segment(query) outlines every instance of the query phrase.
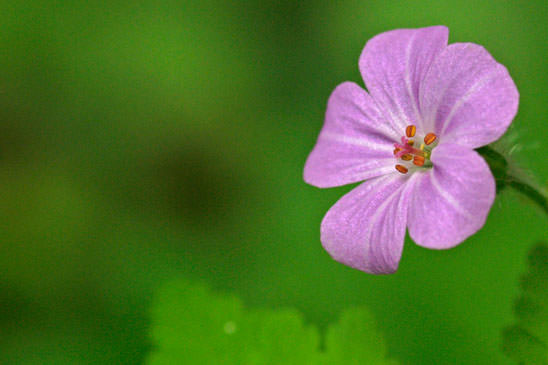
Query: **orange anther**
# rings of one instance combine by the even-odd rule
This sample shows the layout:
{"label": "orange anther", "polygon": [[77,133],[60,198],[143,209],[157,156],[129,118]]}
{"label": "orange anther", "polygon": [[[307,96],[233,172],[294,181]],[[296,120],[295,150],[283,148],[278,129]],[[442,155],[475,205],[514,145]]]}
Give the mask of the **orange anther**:
{"label": "orange anther", "polygon": [[405,154],[401,156],[402,161],[403,160],[408,161],[412,160],[412,158],[413,158],[411,154]]}
{"label": "orange anther", "polygon": [[410,125],[406,127],[406,135],[407,137],[411,137],[415,136],[416,130],[416,126],[414,125]]}
{"label": "orange anther", "polygon": [[412,140],[408,140],[407,143],[408,145],[413,146],[414,145],[414,141]]}
{"label": "orange anther", "polygon": [[404,174],[405,174],[409,171],[408,170],[405,166],[397,164],[398,165],[395,165],[396,170],[401,173]]}
{"label": "orange anther", "polygon": [[394,149],[393,154],[396,155],[401,151],[401,148],[398,147]]}
{"label": "orange anther", "polygon": [[415,157],[414,155],[413,164],[414,164],[418,166],[423,166],[425,162],[425,158],[422,156],[420,156],[416,155]]}
{"label": "orange anther", "polygon": [[428,133],[424,138],[424,142],[426,145],[430,145],[431,144],[436,140],[437,136],[433,133]]}

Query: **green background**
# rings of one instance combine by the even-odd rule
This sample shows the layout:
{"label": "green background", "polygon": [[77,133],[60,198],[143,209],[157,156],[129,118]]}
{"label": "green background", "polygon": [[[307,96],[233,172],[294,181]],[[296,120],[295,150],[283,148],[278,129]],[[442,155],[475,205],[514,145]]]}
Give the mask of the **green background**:
{"label": "green background", "polygon": [[320,221],[331,205],[352,187],[320,190],[302,182],[302,168],[322,125],[327,98],[338,83],[349,80],[362,84],[357,65],[365,41],[388,29],[444,24],[450,28],[450,42],[476,42],[486,47],[498,61],[507,66],[520,91],[520,109],[511,132],[518,136],[515,159],[538,177],[539,182],[548,183],[547,72],[548,3],[544,1],[271,1],[28,1],[1,1],[0,7],[0,364],[141,363],[149,351],[149,308],[156,288],[177,276],[205,282],[215,289],[236,293],[250,308],[296,307],[308,322],[323,328],[336,320],[343,309],[356,305],[368,306],[384,334],[390,356],[405,364],[509,364],[500,350],[500,329],[513,322],[512,302],[518,291],[518,277],[525,269],[526,252],[535,241],[548,238],[545,217],[523,198],[509,191],[498,196],[483,230],[456,248],[448,251],[427,251],[407,239],[399,271],[392,276],[371,276],[332,261],[319,242]]}

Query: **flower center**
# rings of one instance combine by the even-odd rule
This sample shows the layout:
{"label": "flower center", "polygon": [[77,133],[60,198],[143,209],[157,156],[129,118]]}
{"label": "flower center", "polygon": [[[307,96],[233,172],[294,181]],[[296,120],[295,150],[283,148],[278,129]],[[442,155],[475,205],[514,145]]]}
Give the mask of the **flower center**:
{"label": "flower center", "polygon": [[393,152],[395,157],[399,160],[395,166],[396,170],[403,174],[405,174],[411,169],[431,167],[432,165],[430,158],[432,150],[437,144],[437,136],[433,133],[428,133],[422,138],[422,142],[418,142],[421,140],[416,135],[416,125],[410,125],[406,127],[405,136],[401,136],[401,143],[394,143],[395,148]]}

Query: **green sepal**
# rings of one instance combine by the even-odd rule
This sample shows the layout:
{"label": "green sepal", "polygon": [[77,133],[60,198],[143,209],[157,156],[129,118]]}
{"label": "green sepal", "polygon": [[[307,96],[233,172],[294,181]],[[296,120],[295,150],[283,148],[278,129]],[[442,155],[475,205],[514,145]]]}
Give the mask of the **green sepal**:
{"label": "green sepal", "polygon": [[497,194],[501,191],[506,187],[508,175],[508,162],[504,156],[492,148],[488,146],[484,146],[475,150],[482,156],[489,166],[492,173],[495,179]]}

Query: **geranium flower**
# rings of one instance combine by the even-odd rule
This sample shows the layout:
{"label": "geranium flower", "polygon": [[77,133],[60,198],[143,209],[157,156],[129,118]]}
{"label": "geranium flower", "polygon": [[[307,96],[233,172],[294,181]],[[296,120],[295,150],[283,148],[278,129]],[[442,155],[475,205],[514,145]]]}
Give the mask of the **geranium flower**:
{"label": "geranium flower", "polygon": [[495,182],[488,165],[474,149],[495,141],[504,133],[517,112],[519,94],[506,68],[500,64],[481,46],[470,43],[448,44],[448,29],[442,25],[418,29],[399,29],[380,34],[368,41],[359,59],[359,68],[369,93],[353,82],[346,82],[338,86],[329,98],[324,125],[304,168],[304,178],[307,183],[324,188],[365,181],[340,199],[326,214],[321,225],[321,243],[334,259],[359,270],[378,274],[395,272],[401,257],[406,229],[418,245],[433,249],[447,249],[460,243],[483,226],[495,196]]}

